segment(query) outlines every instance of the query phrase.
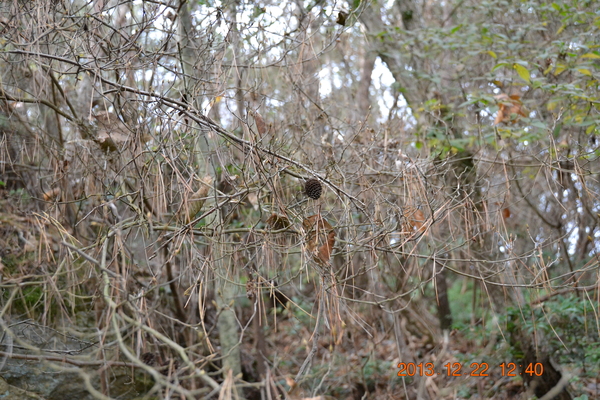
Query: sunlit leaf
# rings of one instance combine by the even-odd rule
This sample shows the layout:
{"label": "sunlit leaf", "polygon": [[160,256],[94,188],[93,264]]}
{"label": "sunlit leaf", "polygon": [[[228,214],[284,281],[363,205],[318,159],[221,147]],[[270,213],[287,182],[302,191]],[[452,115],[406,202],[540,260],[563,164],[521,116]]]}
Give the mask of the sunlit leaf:
{"label": "sunlit leaf", "polygon": [[530,83],[530,73],[528,69],[521,65],[515,63],[513,67],[521,78],[528,83]]}
{"label": "sunlit leaf", "polygon": [[583,55],[582,54],[581,58],[585,58],[600,59],[600,55],[593,53],[587,53]]}
{"label": "sunlit leaf", "polygon": [[588,76],[592,76],[592,72],[588,69],[584,68],[579,68],[576,70],[583,74]]}
{"label": "sunlit leaf", "polygon": [[564,64],[558,63],[556,66],[554,73],[555,76],[557,76],[562,73],[562,72],[566,70],[566,66]]}

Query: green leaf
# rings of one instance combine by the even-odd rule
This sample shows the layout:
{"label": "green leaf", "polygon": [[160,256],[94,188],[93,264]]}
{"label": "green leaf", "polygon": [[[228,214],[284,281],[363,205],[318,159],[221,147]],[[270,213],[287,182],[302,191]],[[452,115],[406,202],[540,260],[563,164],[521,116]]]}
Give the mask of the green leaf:
{"label": "green leaf", "polygon": [[450,33],[453,34],[455,33],[462,28],[463,25],[461,24],[452,29]]}
{"label": "green leaf", "polygon": [[547,125],[542,122],[538,120],[531,122],[531,125],[537,127],[541,129],[546,129],[548,128]]}
{"label": "green leaf", "polygon": [[495,52],[491,51],[487,51],[488,54],[495,59],[497,58],[497,56]]}
{"label": "green leaf", "polygon": [[588,76],[592,76],[592,72],[588,69],[584,68],[579,68],[576,70],[583,74]]}
{"label": "green leaf", "polygon": [[499,63],[493,67],[491,71],[492,72],[493,72],[500,68],[504,67],[508,65],[508,63]]}
{"label": "green leaf", "polygon": [[521,78],[528,83],[530,83],[530,73],[527,68],[519,64],[515,63],[513,66],[513,67]]}
{"label": "green leaf", "polygon": [[562,123],[557,123],[553,131],[553,137],[556,138],[558,137],[561,131],[562,127]]}
{"label": "green leaf", "polygon": [[452,145],[452,149],[459,152],[464,151],[469,143],[468,139],[453,139],[449,140],[450,147]]}

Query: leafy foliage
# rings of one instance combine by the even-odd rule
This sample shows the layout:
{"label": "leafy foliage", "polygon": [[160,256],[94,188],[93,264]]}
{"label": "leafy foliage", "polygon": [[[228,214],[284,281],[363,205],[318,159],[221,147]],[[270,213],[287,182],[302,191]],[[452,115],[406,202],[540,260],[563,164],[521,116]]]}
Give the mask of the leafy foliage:
{"label": "leafy foliage", "polygon": [[[598,311],[588,299],[572,296],[557,296],[536,306],[527,305],[522,308],[509,307],[506,318],[508,332],[512,332],[517,324],[526,334],[538,338],[538,345],[544,347],[563,364],[570,364],[581,369],[583,373],[591,377],[597,376],[599,372],[600,350],[597,345],[600,340],[597,327],[599,318]],[[515,349],[518,358],[518,343]]]}

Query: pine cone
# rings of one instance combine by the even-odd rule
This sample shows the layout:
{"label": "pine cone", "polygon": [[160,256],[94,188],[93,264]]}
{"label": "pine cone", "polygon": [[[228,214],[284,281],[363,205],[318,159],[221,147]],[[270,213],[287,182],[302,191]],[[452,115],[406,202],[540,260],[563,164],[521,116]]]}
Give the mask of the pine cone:
{"label": "pine cone", "polygon": [[150,352],[145,352],[147,353],[143,353],[140,358],[143,363],[150,366],[155,366],[157,363],[157,357],[154,353]]}
{"label": "pine cone", "polygon": [[319,199],[322,193],[322,187],[321,183],[316,179],[313,178],[309,179],[305,182],[305,194],[310,198],[315,200]]}

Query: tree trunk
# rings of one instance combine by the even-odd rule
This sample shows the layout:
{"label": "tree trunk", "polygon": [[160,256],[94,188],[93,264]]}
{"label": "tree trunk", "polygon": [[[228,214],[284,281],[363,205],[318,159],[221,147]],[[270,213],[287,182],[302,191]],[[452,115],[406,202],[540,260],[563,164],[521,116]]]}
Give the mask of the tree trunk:
{"label": "tree trunk", "polygon": [[[435,280],[437,301],[438,311],[438,316],[440,323],[440,328],[443,330],[450,330],[452,326],[452,316],[448,296],[448,292],[446,274],[446,270],[442,269],[441,271],[435,271]],[[442,266],[438,264],[437,267],[441,268]]]}
{"label": "tree trunk", "polygon": [[[222,220],[218,211],[216,217],[212,219],[212,227],[216,233],[213,246],[213,265],[215,277],[215,290],[218,320],[217,321],[222,355],[223,377],[226,379],[230,370],[235,378],[241,373],[241,363],[239,345],[239,329],[235,312],[235,297],[237,293],[236,288],[233,282],[236,278],[232,273],[231,254],[226,247],[219,232],[218,226]],[[191,78],[196,78],[194,68],[194,53],[190,36],[192,31],[191,2],[182,0],[179,15],[180,22],[179,26],[180,44],[182,56],[182,66],[184,74],[184,94],[191,97],[193,92]],[[200,170],[198,175],[202,177],[209,176],[213,177],[213,182],[217,183],[216,168],[209,170],[211,147],[210,139],[205,137],[198,140],[200,153],[204,156],[205,162],[199,162]],[[201,104],[201,99],[188,97],[187,101],[193,101],[197,105]]]}

